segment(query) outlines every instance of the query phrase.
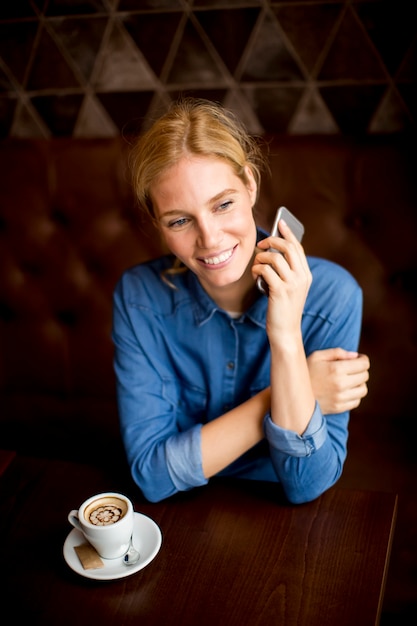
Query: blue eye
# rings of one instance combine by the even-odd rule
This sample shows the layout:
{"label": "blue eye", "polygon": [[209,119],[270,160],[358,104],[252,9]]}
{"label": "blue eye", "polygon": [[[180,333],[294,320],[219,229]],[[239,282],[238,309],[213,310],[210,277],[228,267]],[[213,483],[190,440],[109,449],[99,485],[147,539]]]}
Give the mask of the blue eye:
{"label": "blue eye", "polygon": [[225,210],[229,208],[233,203],[231,200],[228,200],[221,204],[218,208],[218,210]]}
{"label": "blue eye", "polygon": [[188,219],[186,218],[181,218],[179,219],[169,223],[168,226],[170,228],[175,228],[180,227],[184,225],[188,222]]}

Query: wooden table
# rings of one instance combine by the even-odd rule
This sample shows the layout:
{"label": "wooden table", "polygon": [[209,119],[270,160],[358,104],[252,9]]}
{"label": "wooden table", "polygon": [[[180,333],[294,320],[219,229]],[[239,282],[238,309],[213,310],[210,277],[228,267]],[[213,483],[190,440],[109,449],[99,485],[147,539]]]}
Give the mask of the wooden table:
{"label": "wooden table", "polygon": [[[286,504],[276,485],[241,481],[214,481],[207,486],[157,504],[148,503],[142,498],[124,470],[116,474],[110,470],[76,464],[27,458],[17,455],[0,478],[0,520],[3,581],[1,586],[2,612],[31,625],[54,626],[77,625],[196,626],[249,625],[368,626],[378,624],[397,506],[395,494],[352,491],[334,488],[312,503],[295,506]],[[149,515],[159,526],[163,535],[162,547],[153,561],[143,569],[128,577],[112,581],[89,580],[73,572],[63,559],[62,546],[71,528],[67,521],[68,510],[77,507],[87,496],[105,490],[121,490],[133,499],[136,511]]]}

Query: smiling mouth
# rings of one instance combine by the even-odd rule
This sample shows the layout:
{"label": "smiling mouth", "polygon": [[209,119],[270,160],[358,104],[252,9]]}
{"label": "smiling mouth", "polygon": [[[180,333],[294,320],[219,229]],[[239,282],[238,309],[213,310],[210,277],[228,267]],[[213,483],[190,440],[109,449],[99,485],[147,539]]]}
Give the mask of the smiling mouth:
{"label": "smiling mouth", "polygon": [[223,252],[219,255],[208,258],[201,258],[200,261],[207,265],[218,265],[225,262],[226,261],[231,257],[234,251],[234,248],[230,249],[230,250]]}

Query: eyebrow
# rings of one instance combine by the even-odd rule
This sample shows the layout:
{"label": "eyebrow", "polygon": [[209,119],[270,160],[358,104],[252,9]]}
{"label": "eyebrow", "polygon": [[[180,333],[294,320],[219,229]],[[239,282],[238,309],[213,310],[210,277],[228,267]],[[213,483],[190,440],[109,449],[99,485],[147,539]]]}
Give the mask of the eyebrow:
{"label": "eyebrow", "polygon": [[219,200],[223,197],[227,195],[233,194],[237,193],[237,190],[232,188],[230,188],[222,191],[218,194],[212,198],[208,201],[209,204],[213,203]]}

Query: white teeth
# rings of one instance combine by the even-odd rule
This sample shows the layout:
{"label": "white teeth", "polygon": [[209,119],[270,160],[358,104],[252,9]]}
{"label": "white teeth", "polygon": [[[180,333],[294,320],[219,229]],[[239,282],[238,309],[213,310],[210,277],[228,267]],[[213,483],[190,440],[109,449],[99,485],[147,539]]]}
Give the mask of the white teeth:
{"label": "white teeth", "polygon": [[212,257],[207,259],[203,259],[204,263],[207,264],[216,265],[225,261],[229,258],[230,258],[232,254],[232,250],[230,250],[230,251],[222,253],[222,254],[216,257]]}

